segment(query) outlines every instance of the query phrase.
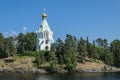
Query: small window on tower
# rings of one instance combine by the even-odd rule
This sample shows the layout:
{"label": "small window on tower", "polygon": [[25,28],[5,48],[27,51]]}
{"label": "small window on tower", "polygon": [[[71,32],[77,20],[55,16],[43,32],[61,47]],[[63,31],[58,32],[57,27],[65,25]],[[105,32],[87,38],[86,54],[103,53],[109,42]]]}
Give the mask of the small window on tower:
{"label": "small window on tower", "polygon": [[40,38],[43,38],[43,33],[41,33],[40,36]]}
{"label": "small window on tower", "polygon": [[49,33],[46,29],[46,31],[44,31],[44,35],[46,39],[47,38],[49,37]]}
{"label": "small window on tower", "polygon": [[48,46],[45,47],[46,51],[50,48]]}
{"label": "small window on tower", "polygon": [[48,39],[48,35],[49,35],[47,30],[46,32],[46,36]]}
{"label": "small window on tower", "polygon": [[40,44],[39,46],[39,50],[41,50]]}
{"label": "small window on tower", "polygon": [[46,44],[48,44],[48,40],[46,40]]}

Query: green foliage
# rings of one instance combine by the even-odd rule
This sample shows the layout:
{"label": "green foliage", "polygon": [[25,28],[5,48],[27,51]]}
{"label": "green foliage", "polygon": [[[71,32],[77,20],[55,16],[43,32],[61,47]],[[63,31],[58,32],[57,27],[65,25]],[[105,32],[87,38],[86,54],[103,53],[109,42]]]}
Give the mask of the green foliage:
{"label": "green foliage", "polygon": [[109,65],[113,65],[113,56],[112,52],[109,51],[111,50],[106,49],[105,52],[105,58],[104,62]]}
{"label": "green foliage", "polygon": [[4,38],[1,32],[0,35],[0,56],[1,58],[8,57],[12,55],[15,55],[17,53],[13,42],[12,39],[13,37]]}
{"label": "green foliage", "polygon": [[[97,40],[93,40],[93,43],[91,43],[90,44],[88,36],[86,40],[81,37],[80,40],[77,40],[76,37],[69,34],[66,35],[65,41],[62,41],[59,37],[56,42],[51,45],[51,50],[49,51],[40,51],[36,52],[36,34],[33,32],[25,34],[24,34],[20,33],[17,37],[10,37],[4,38],[4,37],[1,32],[0,35],[0,58],[7,57],[14,55],[17,53],[22,56],[32,56],[36,57],[36,61],[38,65],[38,67],[42,67],[40,66],[45,62],[46,62],[51,65],[48,68],[48,70],[52,72],[56,72],[61,69],[58,65],[65,65],[66,69],[69,71],[73,71],[76,69],[77,63],[77,62],[82,63],[84,63],[85,62],[87,57],[88,57],[91,59],[96,59],[104,61],[106,64],[111,65],[118,67],[120,67],[120,40],[116,40],[112,41],[110,45],[108,45],[107,39],[98,38]],[[15,42],[17,43],[14,43]]]}
{"label": "green foliage", "polygon": [[[72,36],[68,34],[66,35],[65,44],[65,49],[64,56],[66,67],[68,70],[69,71],[74,71],[76,67],[77,63],[76,55],[76,51],[77,45],[74,46],[73,43],[74,45],[75,38]],[[76,47],[76,48],[75,49],[75,47]]]}
{"label": "green foliage", "polygon": [[20,33],[18,36],[18,38],[17,49],[19,54],[23,54],[25,51],[35,51],[36,49],[36,34],[32,32],[30,33],[24,34]]}
{"label": "green foliage", "polygon": [[7,55],[8,54],[4,53],[5,48],[4,47],[4,38],[1,32],[0,34],[0,58],[5,57],[7,57]]}
{"label": "green foliage", "polygon": [[57,64],[58,64],[57,60],[54,60],[50,62],[50,66],[48,67],[48,71],[51,72],[58,72],[59,69],[58,68]]}
{"label": "green foliage", "polygon": [[36,49],[36,34],[32,32],[31,33],[27,33],[24,38],[24,45],[25,43],[24,47],[25,45],[25,51],[35,51]]}
{"label": "green foliage", "polygon": [[97,38],[99,39],[96,40],[97,46],[106,48],[108,44],[106,39]]}
{"label": "green foliage", "polygon": [[17,50],[19,54],[23,54],[25,51],[25,44],[26,44],[24,39],[25,35],[21,33],[18,35],[18,37]]}
{"label": "green foliage", "polygon": [[65,61],[66,67],[68,71],[74,71],[76,69],[77,63],[76,55],[74,51],[75,50],[71,50],[65,53]]}
{"label": "green foliage", "polygon": [[57,60],[57,58],[54,51],[50,51],[48,54],[48,61],[50,62],[56,60]]}
{"label": "green foliage", "polygon": [[113,54],[113,65],[115,65],[115,66],[120,68],[120,40],[114,40],[111,44],[111,51]]}
{"label": "green foliage", "polygon": [[63,41],[59,38],[58,38],[56,42],[56,55],[60,64],[64,64],[64,53],[65,49]]}
{"label": "green foliage", "polygon": [[38,52],[34,51],[26,51],[21,55],[24,56],[31,56],[36,57]]}
{"label": "green foliage", "polygon": [[12,37],[8,37],[10,38],[5,38],[4,44],[5,48],[5,53],[9,54],[8,55],[8,57],[11,55],[15,55],[16,54],[16,50],[14,44],[12,40]]}
{"label": "green foliage", "polygon": [[78,52],[77,59],[78,57],[78,62],[82,62],[82,64],[85,60],[85,58],[87,54],[86,41],[81,37],[78,43]]}
{"label": "green foliage", "polygon": [[44,54],[45,54],[42,50],[41,52],[37,52],[36,60],[38,64],[38,67],[41,67],[41,64],[45,62],[45,58]]}

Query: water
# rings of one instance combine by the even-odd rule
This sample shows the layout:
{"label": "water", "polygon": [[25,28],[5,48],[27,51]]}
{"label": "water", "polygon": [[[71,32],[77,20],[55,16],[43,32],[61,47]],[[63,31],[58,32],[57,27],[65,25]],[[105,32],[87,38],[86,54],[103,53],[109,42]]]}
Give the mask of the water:
{"label": "water", "polygon": [[67,74],[28,74],[14,73],[0,73],[0,80],[120,80],[120,73],[73,73],[69,74],[71,73]]}

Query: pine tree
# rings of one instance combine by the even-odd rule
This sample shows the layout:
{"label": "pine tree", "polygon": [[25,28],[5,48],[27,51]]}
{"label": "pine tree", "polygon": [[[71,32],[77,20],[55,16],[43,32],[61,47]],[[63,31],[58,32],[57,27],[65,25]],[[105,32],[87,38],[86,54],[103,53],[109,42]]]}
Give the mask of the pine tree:
{"label": "pine tree", "polygon": [[78,62],[80,62],[84,63],[85,59],[85,58],[87,54],[86,41],[81,37],[78,44],[78,52],[77,59],[78,57]]}
{"label": "pine tree", "polygon": [[113,65],[120,68],[120,41],[118,40],[114,40],[111,44],[111,51],[113,54]]}
{"label": "pine tree", "polygon": [[36,60],[38,64],[38,67],[41,67],[42,63],[46,62],[45,61],[45,59],[44,52],[42,51],[38,52],[37,53]]}
{"label": "pine tree", "polygon": [[66,35],[65,44],[65,49],[64,56],[66,67],[69,71],[75,70],[77,64],[77,60],[76,56],[77,54],[75,49],[74,48],[74,44],[73,46],[74,40],[73,36],[72,36],[68,34]]}
{"label": "pine tree", "polygon": [[65,49],[63,41],[59,38],[58,38],[56,42],[56,53],[58,60],[60,64],[64,64],[64,53]]}
{"label": "pine tree", "polygon": [[3,58],[1,57],[6,57],[7,56],[4,51],[5,50],[4,41],[4,35],[3,37],[2,33],[0,33],[0,57]]}

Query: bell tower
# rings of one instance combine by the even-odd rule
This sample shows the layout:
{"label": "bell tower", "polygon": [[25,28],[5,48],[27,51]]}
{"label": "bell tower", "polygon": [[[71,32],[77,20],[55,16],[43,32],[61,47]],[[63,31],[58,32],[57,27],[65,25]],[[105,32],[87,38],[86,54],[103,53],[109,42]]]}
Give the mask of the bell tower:
{"label": "bell tower", "polygon": [[37,51],[44,50],[49,51],[51,47],[51,45],[54,41],[53,37],[53,33],[50,28],[47,21],[47,15],[44,9],[42,16],[42,21],[40,26],[36,32],[37,38]]}

